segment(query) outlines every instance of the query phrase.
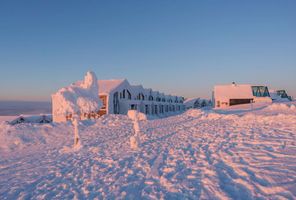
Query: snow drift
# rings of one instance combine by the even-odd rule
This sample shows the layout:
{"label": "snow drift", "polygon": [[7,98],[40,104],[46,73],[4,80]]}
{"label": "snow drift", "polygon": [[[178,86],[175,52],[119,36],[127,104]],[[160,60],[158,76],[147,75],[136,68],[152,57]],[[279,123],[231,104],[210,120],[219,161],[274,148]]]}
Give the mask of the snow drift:
{"label": "snow drift", "polygon": [[140,121],[140,138],[141,144],[137,151],[131,150],[130,139],[136,132],[133,124],[128,116],[122,115],[105,115],[98,119],[83,121],[80,128],[83,147],[78,153],[70,152],[66,154],[59,151],[73,142],[69,139],[71,123],[33,124],[19,124],[12,126],[4,122],[0,124],[0,199],[135,199],[296,199],[296,179],[296,115],[293,104],[280,104],[268,105],[251,110],[230,111],[223,113],[212,110],[189,110],[181,114],[162,119],[146,120]]}

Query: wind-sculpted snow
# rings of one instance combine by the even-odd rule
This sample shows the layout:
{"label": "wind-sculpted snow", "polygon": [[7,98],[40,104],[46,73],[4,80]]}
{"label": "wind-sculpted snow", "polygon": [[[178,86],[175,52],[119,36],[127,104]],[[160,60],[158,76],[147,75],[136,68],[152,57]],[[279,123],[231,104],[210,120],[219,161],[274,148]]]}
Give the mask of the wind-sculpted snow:
{"label": "wind-sculpted snow", "polygon": [[289,105],[289,112],[285,106],[280,105],[270,110],[269,106],[251,112],[220,114],[210,110],[190,110],[182,114],[163,119],[139,121],[141,132],[141,145],[137,151],[131,151],[129,138],[133,133],[133,123],[127,116],[115,115],[106,115],[95,121],[86,121],[81,124],[81,137],[84,146],[79,151],[67,152],[63,150],[65,146],[71,147],[73,141],[68,139],[71,134],[71,124],[23,124],[12,126],[5,123],[1,123],[0,136],[0,199],[95,199],[243,199],[296,199],[296,111]]}

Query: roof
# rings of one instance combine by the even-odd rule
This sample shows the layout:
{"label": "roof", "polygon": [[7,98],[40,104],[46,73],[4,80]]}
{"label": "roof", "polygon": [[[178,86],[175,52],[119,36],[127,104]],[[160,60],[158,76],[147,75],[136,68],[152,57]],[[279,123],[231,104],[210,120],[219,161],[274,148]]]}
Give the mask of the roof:
{"label": "roof", "polygon": [[126,79],[112,79],[110,80],[98,80],[99,88],[99,93],[109,93],[111,92],[116,88],[126,81]]}
{"label": "roof", "polygon": [[189,98],[185,100],[184,103],[186,106],[193,106],[196,101],[199,101],[199,98]]}
{"label": "roof", "polygon": [[184,97],[178,96],[166,95],[163,93],[158,91],[154,91],[150,88],[145,88],[141,85],[130,85],[128,81],[125,79],[114,79],[110,80],[98,80],[99,89],[99,93],[109,94],[117,88],[124,84],[125,84],[124,87],[125,87],[133,93],[133,95],[138,95],[138,93],[143,93],[143,94],[148,96],[151,94],[154,98],[159,97],[163,98],[164,97],[174,100],[177,96],[178,99],[182,99]]}
{"label": "roof", "polygon": [[237,99],[244,99],[253,98],[253,96],[252,89],[250,84],[232,84],[228,85],[218,85],[214,87],[214,92],[215,98],[226,99],[232,99],[230,98]]}

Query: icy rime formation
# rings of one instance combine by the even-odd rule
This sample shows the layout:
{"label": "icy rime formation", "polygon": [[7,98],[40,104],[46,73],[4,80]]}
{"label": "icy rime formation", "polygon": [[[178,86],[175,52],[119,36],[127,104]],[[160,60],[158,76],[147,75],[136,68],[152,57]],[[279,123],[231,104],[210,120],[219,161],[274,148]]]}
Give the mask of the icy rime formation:
{"label": "icy rime formation", "polygon": [[253,199],[257,198],[266,199],[296,199],[296,113],[295,106],[282,104],[274,105],[248,112],[220,114],[210,111],[190,110],[180,115],[158,120],[141,121],[141,148],[137,151],[131,151],[129,138],[134,133],[131,121],[127,116],[115,115],[106,115],[93,122],[85,123],[81,129],[81,138],[85,146],[79,152],[64,154],[59,151],[65,144],[70,145],[72,141],[67,140],[69,124],[54,124],[36,125],[22,124],[14,126],[2,124],[0,130],[1,141],[0,158],[0,199],[32,198],[36,199],[66,199],[102,198],[155,199]]}
{"label": "icy rime formation", "polygon": [[140,144],[140,129],[139,120],[145,120],[147,119],[145,115],[135,110],[129,110],[128,113],[128,117],[132,120],[134,133],[130,138],[130,145],[131,149],[136,150],[139,148]]}
{"label": "icy rime formation", "polygon": [[99,96],[98,83],[96,75],[92,72],[87,72],[83,82],[78,82],[68,87],[60,89],[60,90],[52,96],[53,108],[53,121],[56,122],[65,121],[67,115],[71,114],[72,116],[71,118],[73,123],[74,129],[74,146],[76,149],[80,147],[79,126],[79,120],[82,114],[87,114],[91,112],[95,112],[99,110],[102,105]]}
{"label": "icy rime formation", "polygon": [[78,114],[94,112],[99,110],[102,104],[99,97],[98,83],[96,75],[92,72],[87,72],[86,76],[84,77],[84,81],[80,82],[76,82],[68,87],[65,87],[61,89],[56,93],[52,95],[53,109],[53,113],[54,121],[60,121],[59,118],[64,119],[66,115],[72,114]]}

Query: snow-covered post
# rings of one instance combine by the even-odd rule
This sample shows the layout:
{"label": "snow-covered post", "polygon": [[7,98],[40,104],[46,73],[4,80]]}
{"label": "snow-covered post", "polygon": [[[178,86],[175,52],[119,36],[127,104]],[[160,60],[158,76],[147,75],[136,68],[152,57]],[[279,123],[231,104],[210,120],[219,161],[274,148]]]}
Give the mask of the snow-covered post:
{"label": "snow-covered post", "polygon": [[130,138],[130,145],[131,149],[136,150],[139,148],[140,144],[140,131],[139,120],[138,111],[134,110],[130,110],[128,113],[129,118],[133,121],[133,125],[134,135],[133,134]]}
{"label": "snow-covered post", "polygon": [[76,148],[80,146],[81,146],[79,134],[79,116],[77,115],[75,115],[72,120],[72,123],[74,127],[74,148]]}
{"label": "snow-covered post", "polygon": [[102,104],[99,95],[98,83],[96,75],[92,72],[88,72],[85,76],[83,81],[79,81],[69,86],[61,89],[56,93],[52,95],[53,109],[53,118],[55,122],[59,122],[66,121],[66,117],[68,114],[72,114],[72,122],[74,129],[74,148],[79,148],[81,144],[79,133],[79,126],[80,114],[95,112],[99,110]]}

